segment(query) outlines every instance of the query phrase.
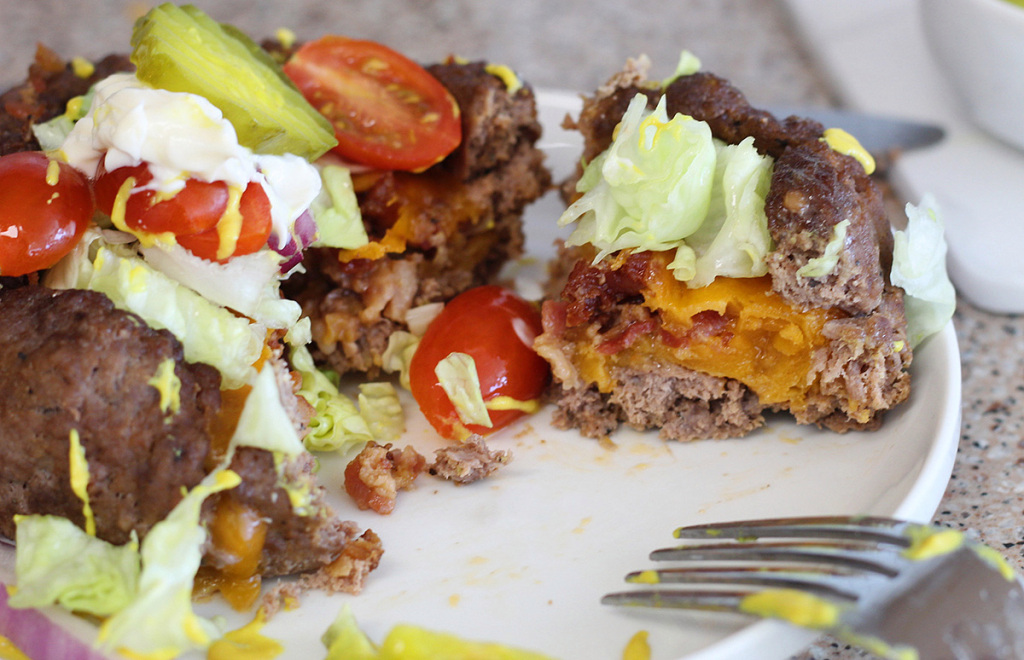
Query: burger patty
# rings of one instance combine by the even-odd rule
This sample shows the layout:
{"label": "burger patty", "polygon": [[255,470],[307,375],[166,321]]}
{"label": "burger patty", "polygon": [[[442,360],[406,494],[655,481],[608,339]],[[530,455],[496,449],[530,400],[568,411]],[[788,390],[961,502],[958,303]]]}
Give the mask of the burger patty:
{"label": "burger patty", "polygon": [[[742,94],[723,79],[705,72],[679,77],[664,89],[647,84],[645,62],[632,62],[584,103],[578,120],[565,122],[584,136],[583,162],[588,162],[611,145],[613,132],[633,97],[644,93],[652,109],[664,92],[669,117],[679,113],[707,122],[714,137],[732,145],[750,137],[758,151],[776,159],[765,208],[773,249],[767,259],[769,289],[783,318],[796,319],[802,314],[817,315],[815,336],[799,358],[806,362],[806,391],[799,392],[796,400],[763,400],[744,382],[676,364],[673,357],[691,343],[728,346],[737,324],[736,310],[699,312],[683,337],[663,310],[651,307],[653,299],[683,295],[685,283],[664,284],[666,266],[645,252],[594,264],[585,249],[563,250],[561,270],[568,275],[560,294],[544,305],[544,329],[534,347],[551,363],[555,377],[551,395],[556,404],[555,424],[600,438],[624,423],[638,429],[659,428],[663,437],[681,440],[741,436],[763,424],[766,411],[789,410],[798,422],[815,424],[837,431],[878,427],[882,413],[908,397],[912,355],[907,339],[902,290],[886,284],[892,249],[891,231],[878,188],[854,158],[836,152],[821,140],[823,125],[797,117],[778,118],[750,106]],[[838,222],[849,219],[845,244],[836,267],[824,277],[799,277],[796,271],[824,252]],[[581,375],[585,369],[592,373],[595,361],[606,366],[600,385]],[[571,200],[574,179],[562,187]]]}
{"label": "burger patty", "polygon": [[429,303],[446,301],[468,288],[492,282],[504,263],[521,255],[524,241],[521,219],[525,206],[542,195],[550,186],[550,173],[544,166],[544,154],[535,146],[541,132],[532,91],[525,86],[513,92],[482,63],[442,63],[428,68],[449,90],[459,105],[464,140],[444,161],[422,173],[388,172],[354,176],[363,221],[372,242],[390,234],[404,241],[403,249],[375,258],[354,258],[345,251],[323,248],[311,250],[303,263],[307,272],[285,283],[286,294],[299,301],[311,321],[317,361],[341,373],[360,372],[377,375],[391,334],[408,328],[406,314],[411,308]]}
{"label": "burger patty", "polygon": [[[220,410],[220,374],[211,366],[185,362],[180,342],[168,331],[151,329],[138,316],[115,308],[106,295],[82,290],[55,291],[37,286],[0,290],[0,445],[0,534],[14,539],[16,514],[60,515],[85,528],[82,502],[72,490],[69,453],[71,433],[76,432],[88,465],[88,497],[99,538],[121,545],[135,534],[141,539],[179,503],[184,490],[195,486],[209,473],[211,444],[217,441],[212,430]],[[357,533],[356,524],[339,519],[324,501],[324,490],[315,483],[312,456],[305,454],[279,461],[269,450],[239,446],[227,467],[241,476],[239,487],[212,495],[203,505],[203,523],[211,529],[234,524],[218,506],[227,499],[267,525],[255,570],[265,577],[318,570],[338,558]],[[162,405],[159,369],[168,359],[180,384],[176,404]],[[239,548],[219,548],[214,542],[207,548],[203,563],[216,569],[226,565],[225,552],[236,560]],[[303,494],[304,506],[296,510],[289,492]]]}
{"label": "burger patty", "polygon": [[[0,291],[0,454],[0,534],[13,539],[15,514],[47,514],[65,517],[84,527],[83,506],[70,486],[69,437],[76,431],[89,465],[88,495],[99,537],[119,545],[128,541],[133,530],[142,537],[178,503],[182,488],[193,488],[205,475],[204,465],[210,445],[209,429],[220,406],[220,374],[210,366],[184,362],[181,344],[168,332],[151,329],[138,317],[115,308],[106,295],[77,289],[58,292],[35,286]],[[168,359],[180,384],[177,410],[161,407],[161,391],[150,383]]]}

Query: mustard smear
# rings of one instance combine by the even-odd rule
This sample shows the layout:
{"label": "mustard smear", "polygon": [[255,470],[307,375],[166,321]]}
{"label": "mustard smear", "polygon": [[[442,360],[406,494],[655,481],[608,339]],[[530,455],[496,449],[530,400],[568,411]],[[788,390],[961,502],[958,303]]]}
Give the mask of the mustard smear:
{"label": "mustard smear", "polygon": [[651,649],[649,644],[647,631],[639,631],[631,637],[624,650],[623,655],[623,660],[650,660],[651,656]]}
{"label": "mustard smear", "polygon": [[830,148],[839,153],[853,157],[861,164],[868,175],[872,174],[875,170],[876,166],[874,159],[871,155],[859,142],[854,136],[839,128],[829,128],[824,131],[822,139]]}
{"label": "mustard smear", "polygon": [[220,639],[213,642],[207,652],[207,660],[271,660],[281,655],[284,651],[284,646],[277,641],[262,634],[262,629],[267,621],[264,610],[260,608],[251,622],[235,630],[228,632]]}
{"label": "mustard smear", "polygon": [[158,391],[160,399],[159,404],[161,410],[166,416],[169,412],[173,415],[180,411],[180,396],[181,382],[175,373],[175,361],[169,358],[160,363],[155,374],[146,382]]}
{"label": "mustard smear", "polygon": [[781,619],[802,627],[817,629],[827,629],[835,626],[839,621],[841,612],[838,606],[823,599],[798,590],[790,589],[768,589],[744,597],[739,604],[740,611],[767,618]]}
{"label": "mustard smear", "polygon": [[909,526],[905,535],[910,539],[911,545],[901,553],[905,558],[916,561],[922,561],[953,552],[959,549],[964,544],[964,536],[959,532],[952,529],[937,530],[927,526]]}
{"label": "mustard smear", "polygon": [[540,407],[540,402],[537,398],[524,401],[516,399],[512,397],[502,395],[498,395],[489,400],[485,401],[485,407],[489,410],[517,410],[528,414],[532,414],[538,411]]}
{"label": "mustard smear", "polygon": [[1008,581],[1013,581],[1017,578],[1015,572],[1003,556],[994,549],[986,545],[976,545],[971,548],[980,558],[989,564],[994,568]]}
{"label": "mustard smear", "polygon": [[85,530],[88,535],[95,536],[96,532],[96,525],[87,490],[89,481],[89,468],[84,449],[81,444],[78,430],[72,429],[69,435],[69,460],[70,484],[73,492],[83,503],[82,509],[85,520]]}
{"label": "mustard smear", "polygon": [[0,660],[31,660],[28,656],[15,646],[11,640],[4,636],[0,635]]}
{"label": "mustard smear", "polygon": [[486,72],[502,80],[506,87],[507,91],[510,95],[514,94],[522,88],[522,82],[515,72],[509,66],[498,64],[487,64],[485,67]]}

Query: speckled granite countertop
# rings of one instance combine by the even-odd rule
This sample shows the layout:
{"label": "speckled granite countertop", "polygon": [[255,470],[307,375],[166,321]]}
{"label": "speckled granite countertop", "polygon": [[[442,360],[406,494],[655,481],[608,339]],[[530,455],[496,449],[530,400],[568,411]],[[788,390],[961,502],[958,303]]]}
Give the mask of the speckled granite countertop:
{"label": "speckled granite countertop", "polygon": [[[536,87],[591,91],[630,56],[643,52],[650,55],[658,72],[670,73],[682,47],[699,54],[706,68],[730,79],[755,103],[827,103],[833,97],[795,36],[783,6],[773,0],[590,0],[497,2],[473,0],[371,0],[260,2],[249,0],[196,1],[217,18],[230,21],[254,35],[270,35],[277,27],[289,27],[301,38],[333,31],[379,40],[399,48],[417,60],[432,61],[453,53],[508,63]],[[963,399],[962,439],[953,474],[935,519],[943,524],[973,530],[983,540],[1004,553],[1013,565],[1024,570],[1024,399],[1024,317],[991,315],[961,301],[954,320],[962,357]],[[0,0],[0,85],[5,86],[23,77],[36,42],[46,43],[64,55],[98,56],[127,43],[132,19],[146,9],[146,3],[105,0]],[[801,658],[857,658],[869,656],[822,639]]]}

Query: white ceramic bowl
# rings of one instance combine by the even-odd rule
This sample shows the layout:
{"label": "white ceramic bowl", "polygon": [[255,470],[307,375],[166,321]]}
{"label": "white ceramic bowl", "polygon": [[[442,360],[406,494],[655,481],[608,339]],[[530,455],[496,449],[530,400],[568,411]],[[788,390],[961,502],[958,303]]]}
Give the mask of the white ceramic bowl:
{"label": "white ceramic bowl", "polygon": [[938,65],[975,122],[993,136],[1024,150],[1024,8],[1007,0],[919,0],[925,36]]}

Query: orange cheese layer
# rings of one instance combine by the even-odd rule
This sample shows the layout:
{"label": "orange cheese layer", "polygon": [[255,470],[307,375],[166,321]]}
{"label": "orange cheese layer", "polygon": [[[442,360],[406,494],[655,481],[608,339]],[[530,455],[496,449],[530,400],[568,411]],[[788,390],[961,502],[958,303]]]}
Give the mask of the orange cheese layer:
{"label": "orange cheese layer", "polygon": [[[371,235],[384,229],[383,236],[359,248],[339,251],[339,259],[343,262],[359,259],[379,259],[390,253],[403,253],[409,242],[421,246],[430,244],[432,234],[450,235],[464,222],[475,223],[487,210],[485,200],[473,199],[459,180],[449,172],[433,169],[423,173],[393,172],[373,172],[353,176],[353,185],[357,193],[362,193],[364,219],[372,225],[369,229]],[[367,203],[368,193],[372,200]]]}
{"label": "orange cheese layer", "polygon": [[614,368],[631,366],[647,368],[660,364],[676,364],[702,373],[738,380],[755,392],[763,405],[785,404],[790,409],[804,408],[808,393],[816,386],[812,367],[813,354],[828,343],[820,331],[828,320],[842,317],[844,313],[834,310],[798,310],[771,290],[769,278],[719,278],[706,287],[691,289],[675,279],[663,263],[647,270],[643,304],[660,317],[660,328],[642,333],[617,352],[602,350],[602,341],[577,336],[577,365],[584,380],[597,383],[601,391],[610,392],[613,386],[612,372]]}

